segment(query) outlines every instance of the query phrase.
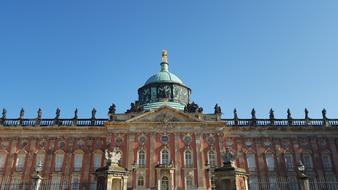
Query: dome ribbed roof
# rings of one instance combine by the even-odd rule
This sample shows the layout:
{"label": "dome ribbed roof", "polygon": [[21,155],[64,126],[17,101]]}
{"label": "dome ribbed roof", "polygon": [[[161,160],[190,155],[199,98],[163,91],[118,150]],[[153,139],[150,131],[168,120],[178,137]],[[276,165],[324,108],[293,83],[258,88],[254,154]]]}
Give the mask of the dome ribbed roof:
{"label": "dome ribbed roof", "polygon": [[183,84],[182,80],[178,78],[175,74],[173,74],[168,71],[162,71],[152,76],[146,81],[145,85],[153,83],[174,83]]}

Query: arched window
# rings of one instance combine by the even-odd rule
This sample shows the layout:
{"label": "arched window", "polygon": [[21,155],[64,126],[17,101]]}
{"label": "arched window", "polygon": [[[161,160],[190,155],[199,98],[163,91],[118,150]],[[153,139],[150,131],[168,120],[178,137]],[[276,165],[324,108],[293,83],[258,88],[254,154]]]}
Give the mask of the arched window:
{"label": "arched window", "polygon": [[266,162],[267,169],[270,171],[273,171],[275,168],[275,163],[273,154],[269,153],[267,153],[265,158]]}
{"label": "arched window", "polygon": [[167,149],[163,149],[161,152],[161,164],[169,164],[169,153]]}
{"label": "arched window", "polygon": [[214,151],[212,150],[211,149],[208,153],[208,164],[212,166],[216,166],[216,155]]}
{"label": "arched window", "polygon": [[168,177],[164,176],[163,176],[161,180],[161,190],[169,190],[169,181]]}
{"label": "arched window", "polygon": [[35,162],[36,166],[37,167],[40,163],[42,167],[43,167],[45,159],[45,153],[43,152],[39,152],[36,156],[36,164]]}
{"label": "arched window", "polygon": [[188,167],[192,167],[193,166],[192,155],[191,151],[190,150],[186,150],[184,154],[185,162],[185,166]]}
{"label": "arched window", "polygon": [[331,170],[332,168],[332,163],[331,158],[329,154],[326,154],[322,155],[322,160],[324,169],[327,170]]}
{"label": "arched window", "polygon": [[4,169],[7,156],[8,155],[4,152],[1,152],[0,155],[0,170],[3,170]]}
{"label": "arched window", "polygon": [[250,153],[251,154],[247,154],[246,156],[247,158],[247,162],[248,170],[250,171],[254,171],[256,170],[256,166],[255,155]]}
{"label": "arched window", "polygon": [[80,181],[79,176],[73,176],[72,179],[72,190],[79,190],[80,186]]}
{"label": "arched window", "polygon": [[101,167],[102,154],[97,152],[97,153],[94,154],[94,168],[95,170]]}
{"label": "arched window", "polygon": [[146,164],[145,150],[144,152],[144,150],[140,150],[138,153],[138,166],[142,168],[144,168]]}
{"label": "arched window", "polygon": [[144,177],[143,176],[139,176],[137,181],[137,185],[141,187],[145,186],[144,185]]}
{"label": "arched window", "polygon": [[82,168],[83,154],[81,153],[75,153],[74,160],[74,171],[80,171]]}
{"label": "arched window", "polygon": [[55,171],[61,171],[63,164],[64,157],[64,153],[60,151],[61,152],[57,152],[55,156]]}
{"label": "arched window", "polygon": [[26,157],[26,154],[22,152],[23,153],[18,153],[16,161],[16,170],[19,171],[23,171],[25,161]]}
{"label": "arched window", "polygon": [[191,176],[187,176],[186,179],[186,189],[188,190],[193,189],[193,180]]}

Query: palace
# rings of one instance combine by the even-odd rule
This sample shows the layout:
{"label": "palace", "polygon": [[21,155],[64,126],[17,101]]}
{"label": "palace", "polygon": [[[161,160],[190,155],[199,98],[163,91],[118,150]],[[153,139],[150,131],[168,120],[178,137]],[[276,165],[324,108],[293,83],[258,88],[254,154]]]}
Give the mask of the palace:
{"label": "palace", "polygon": [[[235,159],[235,165],[246,170],[249,175],[249,189],[278,189],[277,186],[284,185],[282,189],[298,189],[297,164],[301,161],[305,167],[305,172],[310,178],[311,189],[330,189],[327,183],[336,184],[338,175],[338,119],[330,119],[325,116],[327,111],[323,110],[323,117],[319,119],[310,118],[306,109],[304,119],[293,119],[289,109],[285,119],[275,118],[272,109],[268,119],[257,119],[253,108],[250,119],[239,119],[235,109],[233,118],[227,119],[222,118],[221,106],[215,104],[214,113],[203,113],[203,109],[191,100],[192,90],[178,77],[169,71],[167,52],[163,50],[160,72],[150,77],[138,91],[139,99],[133,103],[126,113],[116,113],[114,103],[109,109],[107,118],[96,118],[96,110],[93,109],[91,118],[78,118],[76,109],[74,117],[67,118],[61,118],[59,109],[57,109],[55,118],[42,118],[42,110],[38,110],[37,117],[29,119],[24,117],[24,110],[22,109],[18,118],[8,118],[4,108],[0,122],[0,189],[29,189],[37,165],[41,164],[41,170],[42,184],[50,189],[96,189],[95,170],[106,165],[105,150],[117,149],[121,158],[118,164],[130,171],[127,183],[128,189],[144,190],[149,189],[167,190],[180,189],[195,189],[204,190],[215,189],[214,169],[223,165],[223,155],[226,149],[234,153]],[[271,186],[265,188],[266,183]]]}

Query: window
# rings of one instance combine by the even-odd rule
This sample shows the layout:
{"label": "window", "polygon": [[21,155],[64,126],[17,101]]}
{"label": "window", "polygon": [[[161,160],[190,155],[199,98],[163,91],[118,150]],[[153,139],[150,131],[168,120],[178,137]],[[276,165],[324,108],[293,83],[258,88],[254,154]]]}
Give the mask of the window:
{"label": "window", "polygon": [[192,158],[192,154],[190,150],[186,150],[184,155],[185,159],[185,166],[188,167],[192,167],[193,165]]}
{"label": "window", "polygon": [[51,186],[51,190],[59,190],[61,186],[61,177],[59,176],[53,176],[52,179]]}
{"label": "window", "polygon": [[139,176],[137,181],[137,185],[143,187],[144,185],[144,177],[143,176]]}
{"label": "window", "polygon": [[331,160],[330,155],[326,154],[322,156],[322,160],[324,169],[328,170],[332,169],[332,164]]}
{"label": "window", "polygon": [[304,154],[303,157],[303,163],[305,167],[305,169],[307,169],[311,170],[313,168],[312,159],[310,154]]}
{"label": "window", "polygon": [[101,167],[102,154],[98,153],[97,152],[94,156],[94,168],[95,170]]}
{"label": "window", "polygon": [[21,153],[17,155],[16,164],[16,170],[19,171],[23,171],[25,161],[26,155],[22,153]]}
{"label": "window", "polygon": [[162,176],[161,183],[161,190],[169,190],[169,181],[168,177],[164,176],[163,178]]}
{"label": "window", "polygon": [[252,190],[250,189],[256,190],[260,189],[259,188],[258,180],[256,176],[250,176],[249,179],[249,189]]}
{"label": "window", "polygon": [[15,176],[17,177],[13,177],[11,182],[12,183],[8,184],[11,188],[9,188],[14,190],[15,189],[20,189],[21,183],[21,177]]}
{"label": "window", "polygon": [[212,150],[211,149],[208,153],[208,164],[212,166],[216,166],[216,155],[214,151]]}
{"label": "window", "polygon": [[79,153],[75,154],[74,159],[74,171],[80,171],[82,167],[82,165],[83,155],[81,154],[77,154]]}
{"label": "window", "polygon": [[191,176],[187,176],[186,179],[186,189],[188,190],[193,189],[193,181]]}
{"label": "window", "polygon": [[253,154],[247,154],[247,162],[248,170],[251,171],[255,171],[256,169],[255,155]]}
{"label": "window", "polygon": [[55,163],[55,171],[61,171],[63,163],[64,155],[62,154],[56,154]]}
{"label": "window", "polygon": [[140,150],[138,153],[138,166],[142,168],[144,168],[146,164],[145,157],[145,151],[144,150]]}
{"label": "window", "polygon": [[38,153],[36,157],[36,168],[40,163],[43,168],[44,163],[45,155],[44,153]]}
{"label": "window", "polygon": [[275,165],[274,158],[272,154],[266,154],[266,162],[267,168],[269,171],[273,171],[275,167]]}
{"label": "window", "polygon": [[72,190],[79,190],[80,182],[79,176],[73,176],[72,179]]}
{"label": "window", "polygon": [[0,156],[0,170],[3,170],[5,166],[6,158],[7,157],[5,153],[1,153]]}
{"label": "window", "polygon": [[161,164],[169,164],[169,154],[168,150],[165,149],[161,151]]}
{"label": "window", "polygon": [[284,157],[285,161],[285,165],[288,171],[292,171],[293,169],[293,160],[291,159],[293,159],[291,154],[285,154]]}

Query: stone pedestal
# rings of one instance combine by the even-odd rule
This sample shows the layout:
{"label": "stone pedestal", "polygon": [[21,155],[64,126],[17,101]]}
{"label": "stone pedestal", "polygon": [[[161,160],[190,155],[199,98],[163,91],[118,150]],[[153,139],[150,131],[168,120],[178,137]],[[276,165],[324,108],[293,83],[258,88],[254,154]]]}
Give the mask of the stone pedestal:
{"label": "stone pedestal", "polygon": [[32,177],[32,190],[39,190],[41,185],[42,180],[43,178],[38,174],[36,174],[36,175]]}
{"label": "stone pedestal", "polygon": [[225,162],[223,167],[217,168],[214,171],[215,181],[217,190],[248,190],[248,176],[245,170],[246,169],[238,168],[231,163],[232,162],[227,162],[226,164]]}
{"label": "stone pedestal", "polygon": [[308,178],[305,174],[301,174],[299,177],[299,180],[300,190],[310,190],[309,180],[309,176]]}
{"label": "stone pedestal", "polygon": [[95,174],[97,181],[97,190],[127,190],[127,180],[130,173],[126,168],[121,167],[117,164],[111,164],[113,165],[103,167],[96,170]]}

